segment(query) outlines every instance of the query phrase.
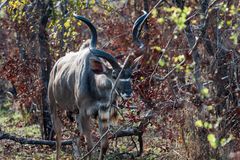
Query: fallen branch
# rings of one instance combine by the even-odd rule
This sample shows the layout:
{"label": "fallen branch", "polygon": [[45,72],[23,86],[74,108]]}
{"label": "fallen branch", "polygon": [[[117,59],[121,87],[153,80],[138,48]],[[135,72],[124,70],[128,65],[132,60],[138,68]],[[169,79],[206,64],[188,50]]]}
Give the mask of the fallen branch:
{"label": "fallen branch", "polygon": [[141,122],[138,127],[130,127],[125,129],[119,130],[113,134],[112,135],[110,138],[115,138],[129,136],[138,136],[139,148],[140,149],[138,155],[139,157],[143,152],[143,140],[142,136],[144,132],[145,128],[146,128],[150,121],[153,117],[153,113],[152,112],[154,111],[150,110],[149,110],[141,121]]}
{"label": "fallen branch", "polygon": [[[14,135],[8,134],[10,133],[5,133],[2,131],[0,131],[0,140],[6,139],[11,140],[17,142],[21,144],[29,144],[40,145],[44,145],[55,146],[56,144],[56,142],[55,141],[47,140],[40,140],[32,139],[28,138],[18,137]],[[63,145],[72,145],[72,140],[65,140],[67,141],[63,141],[62,144]]]}
{"label": "fallen branch", "polygon": [[[146,122],[145,124],[141,123],[143,125],[139,125],[139,127],[130,127],[125,129],[119,130],[110,136],[109,139],[112,139],[122,137],[134,136],[138,136],[139,147],[140,149],[138,153],[138,157],[139,156],[143,153],[143,138],[142,140],[143,131],[142,129],[146,127]],[[5,139],[14,141],[21,144],[40,145],[47,145],[52,147],[56,145],[56,141],[46,140],[40,140],[27,138],[19,137],[12,135],[8,133],[4,133],[3,131],[0,131],[0,140],[1,140]],[[99,140],[91,150],[83,157],[80,159],[83,159],[90,153],[95,149],[100,142],[102,138],[106,136],[109,131],[108,129],[107,131]],[[73,140],[72,139],[68,140],[62,141],[62,145],[71,145],[73,144]]]}
{"label": "fallen branch", "polygon": [[141,134],[141,130],[140,132],[139,128],[135,127],[128,127],[130,128],[125,128],[127,129],[120,130],[110,136],[109,139],[120,138],[118,137],[133,136],[137,136]]}
{"label": "fallen branch", "polygon": [[[19,137],[15,135],[11,135],[11,134],[0,131],[0,140],[1,140],[5,139],[10,140],[17,142],[21,144],[25,144],[40,145],[45,145],[54,146],[56,145],[56,141],[48,140],[41,140],[33,139],[29,138]],[[129,127],[131,128],[124,129],[117,132],[108,138],[111,139],[120,137],[131,136],[138,136],[140,132],[137,128],[133,127],[135,128]],[[62,141],[62,145],[72,145],[72,139],[70,139],[68,140]]]}
{"label": "fallen branch", "polygon": [[[144,129],[146,128],[150,120],[153,116],[152,111],[149,111],[145,116],[138,127],[129,127],[125,129],[120,129],[121,127],[114,133],[108,138],[111,139],[112,139],[120,137],[133,136],[138,136],[139,146],[140,146],[140,150],[138,155],[141,155],[143,151],[143,142],[142,137]],[[7,140],[11,140],[17,142],[21,144],[40,145],[56,146],[56,141],[46,140],[40,140],[32,139],[28,138],[18,137],[15,135],[11,135],[11,134],[0,131],[0,140],[7,139]],[[82,158],[84,158],[91,152],[95,149],[100,142],[102,138],[106,136],[109,131],[108,129],[102,136],[99,140],[91,150],[91,151]],[[62,140],[62,145],[71,145],[73,144],[73,140],[71,139],[63,141]]]}

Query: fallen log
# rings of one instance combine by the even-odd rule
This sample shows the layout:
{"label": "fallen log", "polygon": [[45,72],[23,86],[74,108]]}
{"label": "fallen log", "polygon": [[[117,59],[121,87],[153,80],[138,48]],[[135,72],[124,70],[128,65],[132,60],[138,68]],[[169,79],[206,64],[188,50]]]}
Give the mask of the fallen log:
{"label": "fallen log", "polygon": [[[0,131],[0,140],[1,140],[5,139],[14,141],[21,144],[25,144],[40,145],[44,145],[55,146],[56,144],[56,142],[51,140],[47,140],[35,139],[21,137]],[[117,132],[108,138],[111,139],[120,137],[131,136],[138,136],[140,132],[137,128],[133,128],[129,127],[131,128],[124,129]],[[62,145],[72,145],[72,139],[68,139],[70,140],[66,140],[62,141]]]}
{"label": "fallen log", "polygon": [[[17,135],[12,135],[8,133],[6,133],[2,131],[0,131],[0,140],[7,139],[7,140],[11,140],[17,142],[21,144],[27,144],[40,145],[44,145],[55,146],[55,143],[57,142],[50,140],[40,140],[27,138],[21,137],[15,136]],[[63,145],[72,145],[72,140],[65,140],[67,141],[63,141],[62,144]]]}

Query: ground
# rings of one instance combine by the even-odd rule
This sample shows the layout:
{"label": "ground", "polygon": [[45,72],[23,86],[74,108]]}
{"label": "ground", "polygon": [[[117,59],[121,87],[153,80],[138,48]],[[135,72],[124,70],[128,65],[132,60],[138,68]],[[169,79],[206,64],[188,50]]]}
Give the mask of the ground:
{"label": "ground", "polygon": [[[176,135],[171,135],[172,133],[177,134],[181,127],[173,123],[174,119],[168,119],[169,124],[165,124],[160,121],[164,118],[159,116],[156,122],[150,123],[143,135],[144,147],[144,154],[140,157],[136,157],[137,150],[139,150],[138,137],[127,137],[110,140],[110,145],[106,159],[123,159],[136,159],[140,160],[145,159],[149,160],[162,159],[186,159],[185,155],[186,155],[183,145],[181,137],[175,140]],[[32,123],[32,120],[29,120],[29,114],[24,113],[17,110],[18,109],[13,109],[12,104],[7,100],[0,108],[0,130],[10,134],[19,137],[29,138],[34,139],[41,139],[40,127],[38,122]],[[0,159],[55,159],[56,151],[54,147],[47,146],[41,145],[30,145],[26,144],[22,145],[16,142],[9,140],[4,139],[0,141]],[[62,154],[61,159],[72,159],[72,146],[64,146]],[[73,124],[73,128],[69,127],[63,129],[63,139],[69,139],[73,133],[76,128]],[[99,138],[97,130],[93,130],[94,141],[97,142]],[[93,154],[93,159],[97,158],[99,152],[99,148],[96,148]],[[82,155],[86,154],[86,150],[83,143]],[[158,130],[159,126],[156,124],[162,124],[162,131]],[[97,128],[97,126],[94,122],[92,125],[96,126],[92,128]],[[170,126],[164,128],[164,126]],[[170,129],[176,129],[173,131]]]}
{"label": "ground", "polygon": [[[23,116],[24,115],[20,112],[15,110],[12,110],[9,108],[11,104],[4,104],[0,109],[0,130],[11,134],[11,135],[15,135],[21,137],[36,139],[40,139],[41,138],[40,127],[38,124],[27,124],[27,115]],[[22,145],[13,141],[3,139],[5,140],[0,140],[0,159],[54,159],[55,153],[55,149],[48,146],[34,145]],[[71,159],[70,150],[71,149],[66,149],[66,153],[64,155],[64,159]]]}

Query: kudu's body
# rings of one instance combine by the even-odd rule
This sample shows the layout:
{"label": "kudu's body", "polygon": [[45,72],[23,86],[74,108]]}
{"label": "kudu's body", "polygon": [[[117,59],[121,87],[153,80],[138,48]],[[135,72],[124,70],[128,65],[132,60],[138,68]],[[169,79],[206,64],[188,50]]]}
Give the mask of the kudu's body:
{"label": "kudu's body", "polygon": [[[109,94],[111,90],[112,84],[111,80],[104,74],[96,74],[91,70],[90,65],[90,58],[94,56],[90,51],[89,53],[89,48],[84,48],[86,49],[81,50],[80,49],[81,53],[71,53],[60,59],[55,65],[50,77],[54,77],[53,80],[51,78],[49,85],[49,100],[51,109],[52,117],[54,121],[54,126],[57,138],[57,149],[59,153],[61,130],[61,124],[57,114],[57,110],[65,110],[74,112],[77,110],[78,112],[76,121],[78,125],[80,131],[86,138],[88,149],[92,149],[92,144],[90,128],[89,120],[90,116],[98,114],[98,110],[101,106],[105,106],[109,102],[110,98]],[[103,133],[105,128],[101,128]],[[106,144],[102,144],[107,147]]]}
{"label": "kudu's body", "polygon": [[[58,111],[63,111],[78,112],[76,115],[76,121],[81,134],[83,134],[87,142],[88,150],[92,149],[92,142],[90,126],[90,117],[98,115],[100,133],[103,135],[107,129],[106,125],[103,125],[103,121],[110,119],[116,115],[115,111],[108,113],[107,106],[111,99],[114,100],[117,95],[117,93],[124,98],[129,98],[132,92],[131,87],[130,79],[132,67],[126,65],[120,76],[119,82],[117,82],[116,89],[113,94],[113,99],[111,97],[111,91],[116,78],[114,74],[118,74],[122,68],[118,64],[115,58],[109,54],[96,48],[97,37],[95,28],[88,20],[80,16],[74,15],[77,19],[81,20],[87,24],[91,31],[92,38],[90,44],[84,44],[78,52],[70,52],[56,62],[50,74],[50,77],[48,91],[49,104],[56,136],[57,146],[57,155],[56,159],[59,159],[61,140],[61,123],[58,115]],[[106,135],[101,142],[101,149],[99,159],[103,159],[108,147],[108,139]],[[112,69],[109,69],[100,58],[102,58],[111,63]],[[139,29],[135,29],[135,39],[137,39]],[[140,22],[139,17],[138,22],[135,26],[139,27]]]}

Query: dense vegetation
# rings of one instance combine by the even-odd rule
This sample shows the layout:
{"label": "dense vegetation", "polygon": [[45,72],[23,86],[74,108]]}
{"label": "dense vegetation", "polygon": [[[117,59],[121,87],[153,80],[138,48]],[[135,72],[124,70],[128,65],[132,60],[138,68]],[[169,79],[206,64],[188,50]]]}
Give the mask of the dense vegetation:
{"label": "dense vegetation", "polygon": [[[240,78],[239,74],[240,50],[240,2],[236,0],[205,0],[193,1],[175,0],[171,1],[165,0],[78,0],[0,0],[0,109],[0,157],[10,159],[53,159],[55,151],[53,145],[25,144],[18,144],[30,139],[41,140],[55,140],[50,134],[52,127],[47,100],[47,88],[50,71],[55,61],[70,51],[76,51],[80,48],[82,43],[90,37],[88,28],[73,17],[73,12],[92,20],[98,31],[98,47],[116,56],[121,55],[119,61],[123,63],[126,56],[133,53],[136,57],[140,55],[144,56],[139,69],[133,75],[134,96],[130,100],[121,102],[120,118],[118,126],[113,132],[121,128],[131,128],[137,130],[137,134],[120,138],[111,139],[111,144],[107,159],[236,159],[240,159],[239,123],[240,117]],[[151,13],[143,27],[141,38],[145,45],[144,49],[139,49],[133,44],[131,35],[133,23],[142,13],[141,9]],[[62,138],[66,140],[78,135],[75,124],[63,114],[62,121],[65,127]],[[62,154],[64,159],[72,159],[73,146],[65,145]],[[96,129],[94,133],[96,142],[100,139]],[[82,145],[83,155],[87,152],[84,143]],[[97,149],[93,153],[98,154]],[[93,126],[97,125],[93,122]]]}

